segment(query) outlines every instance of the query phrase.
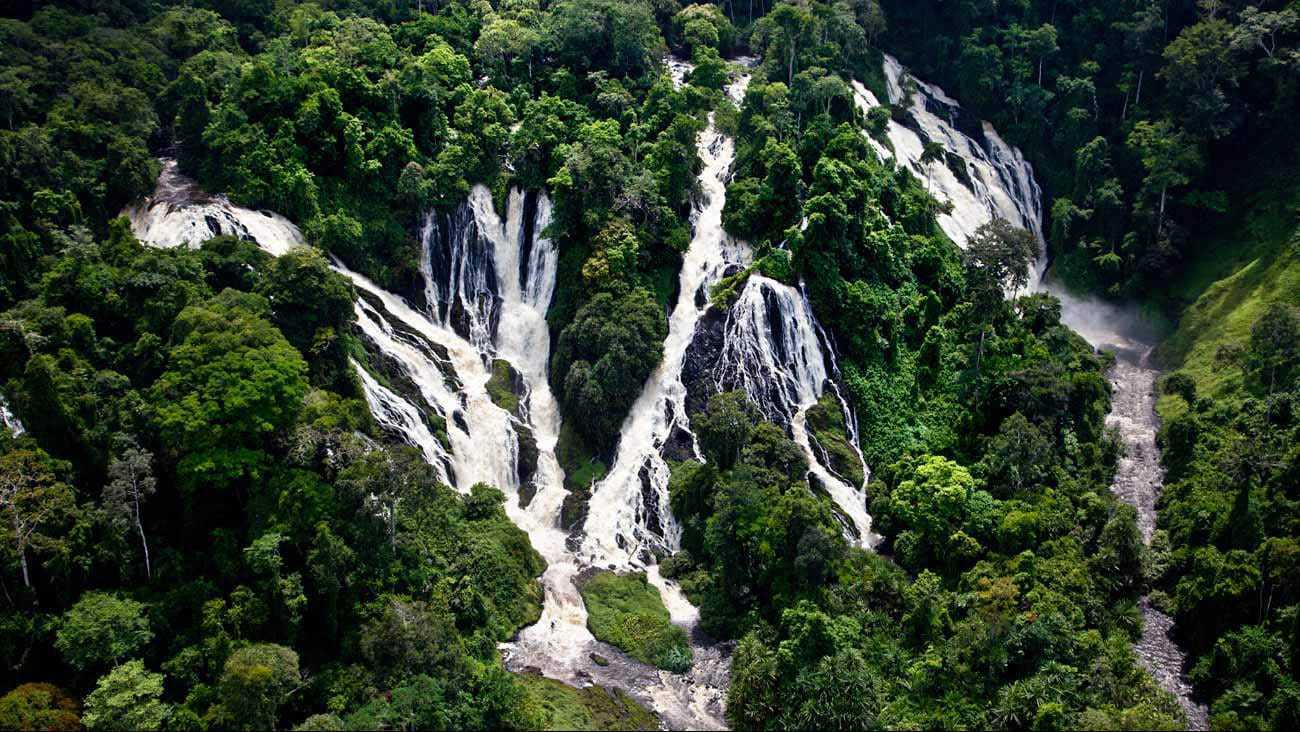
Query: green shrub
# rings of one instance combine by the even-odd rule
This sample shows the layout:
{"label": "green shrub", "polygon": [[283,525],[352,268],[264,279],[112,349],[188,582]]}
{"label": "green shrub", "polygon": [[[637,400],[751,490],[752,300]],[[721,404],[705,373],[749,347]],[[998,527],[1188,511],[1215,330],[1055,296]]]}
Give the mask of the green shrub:
{"label": "green shrub", "polygon": [[645,573],[619,574],[611,572],[601,572],[583,581],[580,588],[588,613],[588,627],[597,639],[614,645],[641,662],[678,673],[688,670],[693,659],[686,632],[673,624],[657,590],[647,582]]}

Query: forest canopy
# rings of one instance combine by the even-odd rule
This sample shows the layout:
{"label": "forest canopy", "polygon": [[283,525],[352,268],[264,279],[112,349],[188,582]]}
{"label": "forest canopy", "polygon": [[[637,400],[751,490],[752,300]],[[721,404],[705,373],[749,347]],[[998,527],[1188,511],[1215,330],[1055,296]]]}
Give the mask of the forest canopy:
{"label": "forest canopy", "polygon": [[[680,544],[652,562],[699,610],[700,631],[733,649],[724,720],[736,728],[1183,728],[1189,720],[1136,657],[1145,602],[1169,611],[1191,656],[1189,679],[1216,728],[1283,727],[1300,721],[1300,551],[1295,544],[1300,321],[1295,300],[1295,113],[1300,10],[1291,2],[898,3],[893,0],[691,3],[674,0],[107,0],[7,5],[0,21],[0,667],[0,729],[475,729],[647,724],[634,690],[571,689],[506,666],[499,646],[542,617],[546,561],[512,517],[522,498],[501,485],[449,486],[441,468],[383,426],[359,377],[381,375],[357,319],[364,302],[343,265],[419,308],[430,308],[420,221],[456,212],[479,184],[499,206],[514,188],[550,195],[548,238],[558,251],[544,372],[564,418],[553,453],[564,475],[563,529],[578,532],[595,482],[615,463],[622,424],[663,358],[673,303],[693,298],[725,316],[750,277],[790,286],[816,315],[836,364],[833,387],[805,412],[807,432],[836,474],[866,488],[874,549],[815,479],[796,431],[729,386],[690,403],[693,440],[667,457],[668,497]],[[873,143],[902,106],[858,110],[853,81],[886,98],[883,52],[943,86],[1027,153],[1046,188],[1048,256],[1066,283],[1106,298],[1137,296],[1204,336],[1220,322],[1171,285],[1205,278],[1202,228],[1233,225],[1275,243],[1262,278],[1281,295],[1256,298],[1210,361],[1189,335],[1171,338],[1176,368],[1160,385],[1166,492],[1153,545],[1144,544],[1136,512],[1110,492],[1123,447],[1106,425],[1113,360],[1068,328],[1056,296],[1027,291],[1040,242],[1000,217],[955,243],[936,220],[946,209],[926,180],[878,153]],[[167,249],[142,244],[121,211],[154,192],[164,160],[231,205],[283,215],[301,230],[307,245],[275,258],[237,235]],[[643,574],[584,577],[593,634],[668,675],[690,669],[692,644]],[[677,292],[700,198],[701,135],[711,129],[735,144],[720,224],[754,254],[705,293]],[[492,397],[521,422],[510,367],[492,364]],[[442,448],[453,416],[420,424]],[[664,66],[668,56],[691,62],[680,85]],[[748,74],[743,99],[723,89]]]}

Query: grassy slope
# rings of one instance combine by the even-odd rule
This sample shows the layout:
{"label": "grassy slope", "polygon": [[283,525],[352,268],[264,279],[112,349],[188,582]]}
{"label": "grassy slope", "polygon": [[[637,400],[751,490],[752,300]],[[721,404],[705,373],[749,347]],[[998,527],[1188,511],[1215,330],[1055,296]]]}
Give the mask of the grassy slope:
{"label": "grassy slope", "polygon": [[530,700],[543,715],[543,730],[655,730],[659,728],[658,720],[653,714],[620,689],[608,690],[602,687],[594,686],[578,689],[557,681],[528,673],[519,677]]}
{"label": "grassy slope", "polygon": [[686,632],[672,623],[657,589],[649,584],[644,573],[619,574],[612,572],[600,572],[582,581],[580,590],[588,611],[588,627],[596,638],[619,648],[641,662],[676,672],[681,672],[690,666],[691,652]]}
{"label": "grassy slope", "polygon": [[[1300,208],[1300,188],[1293,179],[1288,186],[1266,189],[1243,200],[1240,215],[1225,223],[1211,238],[1204,255],[1192,263],[1184,274],[1160,292],[1152,293],[1153,299],[1173,297],[1168,293],[1180,292],[1196,296],[1180,317],[1176,330],[1158,348],[1156,357],[1165,368],[1187,372],[1195,381],[1199,393],[1230,401],[1241,391],[1241,370],[1216,364],[1215,354],[1225,345],[1246,346],[1251,327],[1270,302],[1280,300],[1300,305],[1300,229],[1297,225],[1297,213]],[[1184,406],[1183,400],[1164,397],[1156,405],[1163,419],[1175,416]]]}

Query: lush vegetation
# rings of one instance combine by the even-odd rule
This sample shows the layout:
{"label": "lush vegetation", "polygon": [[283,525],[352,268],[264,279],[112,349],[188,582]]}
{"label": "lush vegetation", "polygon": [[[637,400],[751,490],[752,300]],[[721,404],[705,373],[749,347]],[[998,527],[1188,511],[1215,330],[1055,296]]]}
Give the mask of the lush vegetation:
{"label": "lush vegetation", "polygon": [[641,662],[679,673],[689,668],[692,662],[692,652],[685,631],[673,624],[657,589],[648,583],[645,573],[620,574],[612,572],[600,572],[580,580],[579,585],[588,614],[588,627],[597,639],[614,645]]}
{"label": "lush vegetation", "polygon": [[[1298,147],[1286,129],[1296,106],[1300,12],[1293,0],[1124,2],[922,3],[882,0],[888,24],[885,43],[924,78],[941,85],[1027,152],[1052,198],[1048,224],[1059,272],[1074,284],[1114,295],[1140,296],[1203,258],[1206,244],[1200,232],[1231,209],[1228,194],[1238,181],[1296,167]],[[1193,298],[1174,291],[1167,306],[1172,316]]]}
{"label": "lush vegetation", "polygon": [[[1297,516],[1298,278],[1293,143],[1283,124],[1295,106],[1297,11],[1294,3],[916,3],[867,0],[694,4],[655,0],[389,2],[385,0],[66,0],[4,10],[0,29],[0,386],[26,433],[0,432],[0,728],[648,728],[655,720],[623,693],[506,673],[495,645],[540,616],[542,561],[489,485],[455,493],[413,449],[391,444],[374,426],[348,360],[368,361],[353,329],[353,288],[330,270],[324,251],[416,302],[422,298],[415,227],[422,212],[459,206],[470,186],[546,188],[555,204],[550,235],[560,251],[549,378],[566,417],[557,452],[572,492],[563,521],[577,524],[587,490],[611,460],[620,423],[661,356],[698,171],[697,140],[709,114],[737,145],[722,222],[755,248],[755,263],[710,293],[723,309],[752,273],[800,284],[838,347],[842,393],[858,416],[879,551],[851,547],[832,502],[807,480],[803,450],[736,391],[714,396],[692,422],[706,461],[673,464],[671,501],[683,548],[661,564],[699,606],[705,631],[736,643],[727,716],[735,727],[1178,728],[1182,714],[1134,660],[1141,595],[1171,610],[1195,659],[1191,675],[1219,727],[1281,727],[1300,718]],[[1074,283],[1116,295],[1155,289],[1167,304],[1200,295],[1163,351],[1176,370],[1161,386],[1168,486],[1155,548],[1143,547],[1132,512],[1108,492],[1119,449],[1104,429],[1109,361],[1064,327],[1054,298],[1025,294],[1033,239],[994,220],[962,252],[939,231],[925,183],[877,158],[865,137],[883,118],[857,115],[848,82],[858,78],[883,97],[882,47],[942,84],[1030,153],[1052,195],[1050,230],[1058,270]],[[250,243],[219,237],[194,250],[142,248],[117,212],[152,189],[164,153],[208,189],[297,221],[312,246],[272,260]],[[644,662],[677,672],[690,666],[690,648],[644,576],[600,572],[582,581],[592,632]],[[856,483],[863,474],[837,402],[828,397],[806,417],[837,471]],[[722,96],[731,54],[761,58],[741,106]],[[490,397],[518,412],[517,374],[495,362]],[[660,68],[669,49],[696,66],[680,90]],[[1269,191],[1250,194],[1256,168]]]}
{"label": "lush vegetation", "polygon": [[576,689],[561,682],[539,676],[525,676],[522,680],[526,693],[540,710],[541,730],[655,730],[659,728],[658,719],[617,688],[611,691],[598,686]]}
{"label": "lush vegetation", "polygon": [[925,77],[941,83],[1028,152],[1052,197],[1049,225],[1057,272],[1077,287],[1140,299],[1176,324],[1155,355],[1172,373],[1164,379],[1159,406],[1166,484],[1147,574],[1155,588],[1151,601],[1175,616],[1175,634],[1191,653],[1190,675],[1197,698],[1209,705],[1214,728],[1275,728],[1295,723],[1295,591],[1292,574],[1296,429],[1290,406],[1294,398],[1295,310],[1300,277],[1296,259],[1296,143],[1288,128],[1295,109],[1300,10],[1294,2],[1048,3],[989,5],[896,4],[886,0],[889,46]]}
{"label": "lush vegetation", "polygon": [[1294,199],[1276,207],[1266,200],[1241,212],[1255,223],[1237,250],[1249,253],[1245,264],[1227,267],[1229,274],[1210,285],[1185,314],[1177,331],[1165,342],[1163,357],[1178,369],[1165,377],[1158,409],[1165,422],[1160,436],[1167,473],[1152,573],[1160,590],[1152,595],[1175,616],[1177,633],[1192,654],[1190,677],[1210,709],[1212,725],[1223,728],[1275,728],[1293,723],[1296,715],[1297,619],[1300,613],[1295,482],[1300,457],[1295,448],[1300,436],[1295,408],[1300,387],[1300,240],[1296,236]]}
{"label": "lush vegetation", "polygon": [[[61,678],[84,695],[80,721],[93,728],[215,725],[266,728],[325,712],[361,729],[408,715],[441,726],[522,723],[521,694],[498,664],[494,644],[539,615],[541,560],[502,510],[500,492],[482,485],[464,497],[437,483],[432,470],[414,449],[379,447],[366,435],[374,430],[331,340],[349,338],[351,313],[349,288],[311,251],[272,262],[248,243],[216,238],[199,250],[143,249],[119,220],[102,240],[83,228],[49,228],[48,235],[69,237],[28,299],[4,313],[7,393],[28,431],[18,438],[0,436],[7,604],[0,627],[7,679]],[[3,726],[44,726],[76,712],[60,691],[26,683],[5,698]],[[316,323],[298,316],[306,302],[315,302]],[[300,347],[293,343],[309,322],[315,333]]]}

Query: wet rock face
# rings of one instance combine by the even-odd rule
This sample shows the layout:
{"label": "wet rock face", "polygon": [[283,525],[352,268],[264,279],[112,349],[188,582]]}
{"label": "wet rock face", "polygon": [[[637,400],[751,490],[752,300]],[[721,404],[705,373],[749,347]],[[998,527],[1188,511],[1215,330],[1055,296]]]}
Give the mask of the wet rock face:
{"label": "wet rock face", "polygon": [[667,461],[680,462],[695,459],[694,439],[691,434],[679,425],[674,426],[660,452]]}
{"label": "wet rock face", "polygon": [[578,535],[588,515],[591,490],[591,486],[577,486],[566,494],[562,506],[560,518],[560,526],[563,530],[574,532],[568,543],[570,551],[577,551],[581,542]]}
{"label": "wet rock face", "polygon": [[681,380],[686,389],[685,405],[689,416],[704,410],[710,397],[717,392],[717,370],[725,344],[726,313],[717,308],[711,308],[701,317],[685,355]]}
{"label": "wet rock face", "polygon": [[519,489],[519,503],[521,507],[527,507],[538,490],[536,482],[538,464],[540,453],[534,431],[527,418],[524,407],[529,397],[529,387],[523,375],[504,359],[495,359],[492,363],[491,376],[486,386],[488,397],[498,406],[512,415],[511,425],[518,440],[517,472]]}
{"label": "wet rock face", "polygon": [[428,243],[430,288],[428,307],[435,320],[448,324],[457,334],[472,341],[483,338],[489,341],[495,340],[502,303],[491,242],[480,233],[473,211],[468,204],[462,204],[453,214],[433,213]]}
{"label": "wet rock face", "polygon": [[529,281],[529,264],[532,260],[532,253],[537,237],[543,233],[537,230],[537,222],[539,202],[537,190],[529,190],[523,193],[522,205],[523,209],[521,222],[522,228],[519,251],[519,282],[525,283]]}
{"label": "wet rock face", "polygon": [[[380,348],[358,328],[354,333],[362,342],[368,357],[367,362],[371,369],[386,381],[393,390],[417,409],[426,424],[435,435],[443,435],[442,440],[445,444],[446,415],[440,413],[435,405],[429,403],[400,360]],[[388,319],[396,337],[427,355],[439,368],[447,384],[458,385],[459,381],[446,350],[442,345],[430,341],[421,334],[407,327],[399,319]],[[378,312],[388,315],[382,303],[363,292],[359,296]],[[403,435],[394,435],[401,441]]]}
{"label": "wet rock face", "polygon": [[527,508],[536,494],[539,487],[536,482],[538,462],[541,455],[532,429],[522,423],[516,423],[515,428],[518,441],[518,451],[519,503],[521,507]]}
{"label": "wet rock face", "polygon": [[446,383],[454,389],[460,390],[461,386],[459,379],[451,363],[451,359],[446,347],[429,339],[400,319],[392,316],[381,301],[365,291],[358,291],[358,297],[374,310],[382,315],[385,322],[392,328],[394,335],[397,339],[421,352],[438,367]]}
{"label": "wet rock face", "polygon": [[655,536],[663,536],[663,523],[657,508],[658,503],[657,496],[650,472],[650,466],[647,464],[642,466],[638,474],[641,486],[642,508],[644,515],[640,523]]}

